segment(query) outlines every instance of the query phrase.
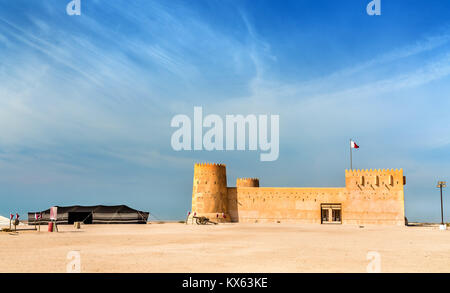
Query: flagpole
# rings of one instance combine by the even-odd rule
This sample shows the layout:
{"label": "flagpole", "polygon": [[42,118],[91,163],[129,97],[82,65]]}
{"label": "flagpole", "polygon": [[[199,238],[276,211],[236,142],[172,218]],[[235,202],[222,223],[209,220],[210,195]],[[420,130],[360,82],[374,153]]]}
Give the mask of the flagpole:
{"label": "flagpole", "polygon": [[352,165],[352,139],[350,139],[350,145],[349,143],[350,147],[350,170],[353,170]]}

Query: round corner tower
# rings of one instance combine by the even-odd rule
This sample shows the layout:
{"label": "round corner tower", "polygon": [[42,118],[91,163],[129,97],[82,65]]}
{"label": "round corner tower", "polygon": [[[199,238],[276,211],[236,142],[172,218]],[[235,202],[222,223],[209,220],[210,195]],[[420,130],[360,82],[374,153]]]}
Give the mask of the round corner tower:
{"label": "round corner tower", "polygon": [[195,164],[194,171],[193,189],[192,198],[192,216],[204,216],[215,222],[230,222],[230,217],[228,213],[228,195],[226,171],[226,166],[222,164],[216,164],[206,163],[204,164]]}
{"label": "round corner tower", "polygon": [[238,178],[236,182],[236,187],[259,187],[259,179],[257,178]]}

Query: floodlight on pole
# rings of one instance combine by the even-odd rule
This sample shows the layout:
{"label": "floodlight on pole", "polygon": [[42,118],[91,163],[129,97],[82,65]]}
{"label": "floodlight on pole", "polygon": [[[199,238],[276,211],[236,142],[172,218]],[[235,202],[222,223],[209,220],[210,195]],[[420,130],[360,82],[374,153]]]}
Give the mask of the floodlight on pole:
{"label": "floodlight on pole", "polygon": [[440,228],[441,230],[445,230],[446,228],[445,223],[444,225],[443,210],[443,188],[447,187],[445,181],[438,181],[437,186],[437,188],[440,188],[440,192],[441,206],[441,224]]}

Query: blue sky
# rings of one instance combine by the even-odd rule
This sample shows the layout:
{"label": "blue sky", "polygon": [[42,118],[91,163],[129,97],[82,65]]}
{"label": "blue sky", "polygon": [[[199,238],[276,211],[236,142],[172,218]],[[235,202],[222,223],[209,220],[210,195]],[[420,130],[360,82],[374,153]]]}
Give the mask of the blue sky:
{"label": "blue sky", "polygon": [[[324,0],[304,1],[214,1],[129,1],[81,0],[81,16],[67,16],[66,11],[67,0],[32,1],[22,0],[0,0],[0,214],[41,210],[53,205],[88,204],[126,204],[151,213],[159,219],[182,219],[190,208],[194,163],[207,161],[227,163],[228,184],[233,187],[236,177],[259,177],[262,186],[344,186],[344,171],[348,166],[348,138],[353,137],[362,146],[354,155],[354,168],[403,168],[408,181],[405,192],[407,218],[418,221],[438,221],[440,217],[439,193],[435,187],[437,179],[450,180],[450,98],[450,1],[382,1],[382,16],[368,16],[365,9],[370,0],[328,1]],[[173,151],[170,144],[172,117],[177,114],[193,115],[193,106],[202,106],[205,114],[280,114],[280,156],[276,162],[259,162],[259,152]],[[446,221],[450,221],[450,195],[445,200]]]}

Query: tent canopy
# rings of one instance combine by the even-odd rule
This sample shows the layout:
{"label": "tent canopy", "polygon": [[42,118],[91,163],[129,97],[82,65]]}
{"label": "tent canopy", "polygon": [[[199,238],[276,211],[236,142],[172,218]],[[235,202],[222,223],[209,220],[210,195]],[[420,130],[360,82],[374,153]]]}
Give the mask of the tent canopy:
{"label": "tent canopy", "polygon": [[[57,215],[57,224],[72,224],[75,222],[82,222],[86,224],[123,224],[127,223],[134,224],[141,223],[146,224],[149,214],[148,212],[139,211],[131,208],[125,205],[105,206],[106,205],[86,206],[74,205],[76,206],[58,206]],[[37,212],[42,214],[41,224],[47,224],[50,220],[50,209],[41,212]],[[28,223],[33,226],[36,222],[35,217],[36,212],[29,212],[28,215]]]}

